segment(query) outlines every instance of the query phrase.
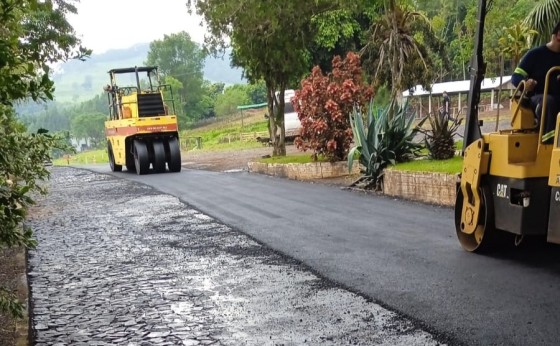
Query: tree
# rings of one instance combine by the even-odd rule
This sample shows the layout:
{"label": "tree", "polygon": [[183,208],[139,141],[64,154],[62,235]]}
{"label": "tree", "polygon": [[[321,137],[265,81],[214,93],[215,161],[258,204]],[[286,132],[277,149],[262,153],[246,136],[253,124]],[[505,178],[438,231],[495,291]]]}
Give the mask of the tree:
{"label": "tree", "polygon": [[[30,98],[35,101],[52,99],[53,83],[49,75],[49,64],[72,58],[83,58],[91,52],[82,47],[73,30],[66,19],[66,13],[77,11],[70,1],[58,0],[0,0],[0,18],[3,30],[0,30],[0,96],[0,173],[0,248],[4,247],[21,246],[29,248],[35,246],[31,230],[22,225],[28,208],[34,202],[30,195],[35,192],[45,193],[44,187],[36,182],[48,178],[49,173],[43,166],[43,161],[49,158],[51,148],[57,145],[58,139],[47,135],[44,130],[34,134],[26,133],[24,126],[15,119],[13,107],[14,103]],[[0,312],[9,312],[16,316],[23,316],[23,305],[17,302],[12,292],[0,287]]]}
{"label": "tree", "polygon": [[224,92],[225,84],[221,82],[216,83],[212,83],[208,81],[204,81],[203,86],[203,96],[199,104],[199,107],[204,110],[205,117],[207,118],[216,116],[215,106],[217,100],[220,95]]}
{"label": "tree", "polygon": [[183,94],[184,87],[182,82],[170,75],[166,75],[163,79],[163,83],[169,85],[172,89],[164,91],[164,100],[167,104],[167,101],[172,99],[175,107],[175,112],[178,118],[179,124],[185,124],[189,121],[185,113],[186,102],[184,101]]}
{"label": "tree", "polygon": [[368,33],[368,40],[362,52],[364,56],[366,64],[373,66],[372,74],[375,80],[374,84],[381,84],[388,83],[391,87],[391,95],[393,99],[397,99],[402,91],[418,84],[429,86],[435,78],[436,64],[435,57],[445,51],[444,45],[435,35],[427,17],[420,12],[411,10],[408,6],[399,4],[396,0],[386,0],[383,14],[375,20]]}
{"label": "tree", "polygon": [[332,70],[332,60],[333,56],[344,56],[351,51],[360,51],[363,47],[365,43],[365,34],[372,23],[373,18],[380,9],[378,2],[366,2],[354,8],[345,8],[328,11],[319,14],[312,17],[311,21],[316,33],[314,41],[310,44],[309,49],[313,65],[318,65],[324,73]]}
{"label": "tree", "polygon": [[223,94],[219,95],[218,96],[215,103],[215,111],[217,116],[224,116],[232,114],[238,111],[237,106],[249,104],[250,100],[247,92],[247,88],[242,85],[235,85],[229,87],[225,89]]}
{"label": "tree", "polygon": [[[485,42],[484,53],[487,66],[487,76],[496,76],[501,74],[503,49],[500,49],[496,43],[504,36],[503,27],[507,28],[516,39],[523,39],[519,37],[520,31],[517,34],[510,30],[515,27],[519,30],[528,30],[532,29],[522,23],[524,18],[534,5],[525,0],[507,1],[509,0],[494,0],[488,4],[490,9],[487,16],[484,40]],[[516,41],[509,38],[512,51],[512,59],[504,60],[504,73],[511,74],[516,67],[518,58],[514,57],[518,54],[514,51],[520,47],[531,43],[514,42]],[[468,22],[473,24],[473,28],[476,27],[475,22],[477,9],[475,5],[469,10],[468,17]]]}
{"label": "tree", "polygon": [[337,1],[322,0],[310,1],[284,0],[265,3],[259,0],[188,0],[187,4],[191,12],[193,8],[202,16],[210,34],[206,39],[206,44],[215,53],[225,48],[228,38],[233,48],[233,64],[243,68],[245,76],[251,83],[263,79],[266,86],[269,117],[269,128],[273,145],[273,155],[282,156],[286,155],[284,121],[285,91],[289,83],[297,79],[306,71],[308,64],[307,44],[313,40],[314,34],[310,19],[321,12],[337,9]]}
{"label": "tree", "polygon": [[528,27],[536,30],[538,34],[535,38],[537,44],[544,44],[550,39],[553,29],[558,22],[560,22],[560,1],[556,0],[542,0],[537,2],[537,3],[525,19],[525,23]]}
{"label": "tree", "polygon": [[[444,43],[448,48],[445,55],[450,63],[449,69],[438,66],[436,80],[444,81],[468,78],[468,67],[473,49],[473,41],[478,4],[478,0],[420,0],[408,1],[400,0],[398,4],[411,6],[416,11],[421,12],[429,19],[435,33]],[[497,75],[501,70],[500,58],[501,54],[499,49],[496,49],[496,43],[500,36],[500,31],[495,28],[509,27],[522,21],[535,5],[535,0],[492,0],[489,4],[491,8],[486,18],[485,49],[484,53],[487,63],[487,75],[492,76]],[[508,63],[505,68],[508,73],[512,72],[512,68]]]}
{"label": "tree", "polygon": [[373,94],[371,87],[367,86],[363,79],[359,56],[351,51],[343,61],[339,55],[332,60],[333,71],[325,76],[318,66],[314,67],[311,75],[301,82],[301,89],[296,91],[292,102],[302,124],[301,134],[296,140],[296,146],[304,151],[308,149],[313,150],[313,158],[317,161],[318,155],[322,155],[333,162],[346,159],[353,137],[350,121],[350,114],[354,108],[362,109],[371,98]]}
{"label": "tree", "polygon": [[515,23],[514,25],[502,28],[502,34],[498,41],[499,47],[502,53],[503,53],[511,59],[511,66],[517,66],[523,55],[530,49],[531,45],[530,45],[533,37],[538,34],[536,31],[531,29],[522,23]]}
{"label": "tree", "polygon": [[[88,100],[84,101],[79,104],[79,105],[72,108],[71,109],[72,114],[91,113],[99,113],[108,114],[109,109],[108,104],[107,93],[103,92]],[[58,104],[54,103],[55,107]],[[61,106],[57,108],[62,108]]]}
{"label": "tree", "polygon": [[82,114],[75,117],[72,121],[72,132],[75,138],[85,139],[88,144],[92,147],[98,147],[105,137],[104,132],[104,123],[108,116],[100,113],[95,113],[93,114]]}
{"label": "tree", "polygon": [[266,94],[267,94],[266,90],[266,86],[264,82],[261,80],[262,81],[258,81],[255,83],[249,84],[247,87],[247,92],[249,97],[252,104],[258,104],[262,103],[267,102]]}
{"label": "tree", "polygon": [[14,100],[21,100],[29,97],[35,100],[43,100],[52,99],[53,83],[49,76],[50,68],[48,64],[72,58],[82,58],[91,52],[79,46],[80,42],[76,37],[73,30],[65,18],[66,13],[76,11],[75,7],[69,2],[62,0],[23,0],[19,1],[4,0],[0,1],[0,16],[4,29],[0,34],[2,45],[0,45],[0,104],[11,105]]}
{"label": "tree", "polygon": [[204,111],[199,104],[203,95],[203,72],[204,62],[206,55],[199,45],[193,41],[188,33],[184,32],[174,34],[164,35],[163,40],[156,40],[150,43],[150,48],[146,63],[148,65],[158,65],[159,71],[163,77],[173,77],[182,84],[182,88],[178,94],[178,98],[183,107],[183,114],[192,119],[201,119],[204,115]]}

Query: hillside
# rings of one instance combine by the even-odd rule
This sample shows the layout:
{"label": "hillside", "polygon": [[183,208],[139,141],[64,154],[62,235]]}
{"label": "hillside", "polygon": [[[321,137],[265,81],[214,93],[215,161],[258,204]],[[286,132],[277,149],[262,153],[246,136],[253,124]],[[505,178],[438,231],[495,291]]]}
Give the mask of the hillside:
{"label": "hillside", "polygon": [[[125,49],[111,50],[101,54],[94,54],[85,62],[73,60],[60,65],[59,70],[53,77],[55,82],[56,89],[55,94],[56,100],[60,102],[79,102],[87,100],[93,97],[101,92],[104,85],[108,84],[109,79],[107,71],[113,68],[136,66],[142,65],[146,59],[149,49],[149,43],[141,43]],[[231,84],[242,83],[242,70],[230,68],[229,54],[226,54],[223,59],[208,57],[205,64],[204,73],[204,78],[213,82],[223,82],[227,85]]]}

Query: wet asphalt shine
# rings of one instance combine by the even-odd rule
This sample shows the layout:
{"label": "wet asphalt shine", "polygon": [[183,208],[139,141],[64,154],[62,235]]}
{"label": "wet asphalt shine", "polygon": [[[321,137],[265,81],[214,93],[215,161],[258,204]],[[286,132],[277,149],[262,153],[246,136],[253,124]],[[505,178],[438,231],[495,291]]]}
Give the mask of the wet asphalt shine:
{"label": "wet asphalt shine", "polygon": [[29,266],[33,329],[36,345],[438,345],[560,345],[560,300],[556,297],[560,287],[560,247],[540,245],[498,252],[488,257],[466,253],[459,246],[453,230],[452,210],[349,191],[323,185],[303,183],[242,172],[222,173],[195,170],[140,176],[124,172],[113,175],[105,165],[82,169],[54,167],[49,197],[41,201],[30,223],[40,243],[36,250],[30,251]]}

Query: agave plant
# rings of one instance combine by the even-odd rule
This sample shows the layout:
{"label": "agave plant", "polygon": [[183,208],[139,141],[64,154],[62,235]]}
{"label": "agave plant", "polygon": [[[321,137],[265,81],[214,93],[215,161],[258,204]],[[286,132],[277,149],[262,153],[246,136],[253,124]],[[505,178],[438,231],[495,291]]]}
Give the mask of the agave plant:
{"label": "agave plant", "polygon": [[414,116],[407,116],[408,106],[399,107],[394,101],[384,108],[375,108],[373,102],[370,102],[366,116],[367,122],[367,128],[363,121],[364,115],[355,107],[351,115],[351,123],[354,136],[354,145],[348,155],[348,168],[352,169],[355,156],[359,155],[359,161],[363,167],[362,176],[359,181],[365,181],[365,187],[379,189],[383,170],[389,165],[408,160],[420,151],[421,145],[413,142],[417,129],[412,127]]}
{"label": "agave plant", "polygon": [[[455,153],[455,142],[454,138],[463,119],[455,120],[451,120],[447,117],[436,113],[432,113],[425,117],[420,123],[418,128],[420,132],[424,134],[424,139],[425,145],[429,152],[430,157],[437,160],[443,160],[452,158]],[[421,128],[422,125],[427,119],[429,123],[429,128],[425,129]]]}
{"label": "agave plant", "polygon": [[360,180],[366,180],[366,186],[369,187],[379,188],[379,178],[382,171],[389,163],[394,163],[394,152],[383,146],[386,143],[382,140],[382,136],[380,132],[380,119],[374,114],[373,103],[369,104],[367,117],[368,121],[367,132],[364,125],[362,113],[358,109],[354,108],[350,118],[354,137],[354,147],[351,148],[348,155],[348,163],[349,171],[351,171],[353,166],[353,162],[356,155],[359,155],[359,161],[363,168]]}
{"label": "agave plant", "polygon": [[381,121],[380,124],[381,128],[380,130],[387,147],[395,153],[395,162],[404,162],[409,161],[415,157],[422,148],[421,144],[414,141],[415,136],[418,132],[418,128],[413,125],[415,117],[413,112],[409,110],[408,101],[401,106],[394,99],[389,105],[378,111],[381,113],[379,117]]}

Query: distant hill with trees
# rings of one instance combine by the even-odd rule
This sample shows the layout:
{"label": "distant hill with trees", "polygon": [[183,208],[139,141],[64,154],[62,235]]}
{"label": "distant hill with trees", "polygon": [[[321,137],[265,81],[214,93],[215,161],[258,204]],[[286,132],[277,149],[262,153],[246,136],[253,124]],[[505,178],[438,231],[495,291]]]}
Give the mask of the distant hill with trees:
{"label": "distant hill with trees", "polygon": [[[55,100],[62,103],[77,103],[88,100],[102,92],[102,86],[108,84],[108,76],[107,71],[113,68],[140,66],[145,63],[150,47],[150,43],[141,43],[127,48],[112,50],[99,54],[94,54],[85,61],[71,60],[58,66],[57,71],[53,76],[56,88],[55,93]],[[242,78],[242,70],[238,68],[232,68],[230,65],[229,50],[223,58],[207,57],[203,69],[204,79],[214,83],[223,83],[227,86],[246,82]]]}

